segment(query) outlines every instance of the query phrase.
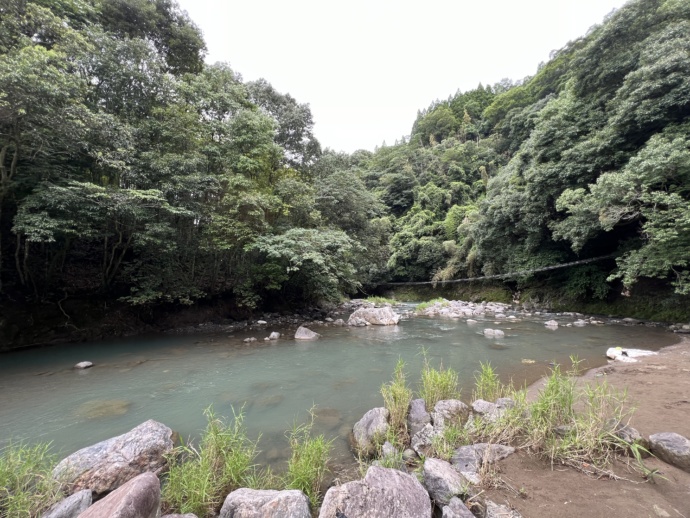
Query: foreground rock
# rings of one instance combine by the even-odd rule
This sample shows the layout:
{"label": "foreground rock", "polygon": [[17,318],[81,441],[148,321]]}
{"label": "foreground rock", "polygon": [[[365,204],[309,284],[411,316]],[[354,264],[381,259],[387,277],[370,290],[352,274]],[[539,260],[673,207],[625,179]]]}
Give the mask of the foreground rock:
{"label": "foreground rock", "polygon": [[339,486],[331,487],[326,494],[320,511],[319,518],[388,518],[392,517],[401,518],[430,518],[432,511],[431,501],[427,492],[417,479],[413,476],[394,469],[371,466],[362,480],[349,482]]}
{"label": "foreground rock", "polygon": [[78,518],[157,518],[160,501],[160,483],[157,476],[152,473],[144,473],[132,479],[107,496],[90,507],[84,512],[80,514]]}
{"label": "foreground rock", "polygon": [[90,506],[92,502],[92,491],[85,489],[74,494],[64,499],[51,508],[50,510],[42,515],[42,518],[75,518],[78,516]]}
{"label": "foreground rock", "polygon": [[379,407],[367,411],[361,419],[354,425],[353,430],[355,449],[366,456],[370,456],[376,453],[376,446],[385,435],[389,426],[388,424],[389,412],[385,407]]}
{"label": "foreground rock", "polygon": [[414,435],[423,429],[425,425],[431,423],[431,416],[426,410],[425,401],[422,399],[416,399],[411,401],[409,408],[408,419],[407,423],[410,436]]}
{"label": "foreground rock", "polygon": [[64,459],[53,469],[53,476],[65,484],[71,493],[84,489],[89,489],[98,496],[114,490],[138,475],[146,472],[159,473],[166,465],[166,455],[170,453],[174,447],[174,432],[166,426],[153,420],[148,420],[127,433],[106,440],[78,451]]}
{"label": "foreground rock", "polygon": [[664,461],[685,471],[690,472],[690,441],[685,437],[675,433],[666,432],[650,435],[649,442],[652,453]]}
{"label": "foreground rock", "polygon": [[446,424],[453,424],[461,426],[465,424],[470,414],[470,409],[466,404],[459,400],[453,399],[443,400],[437,402],[431,415],[434,428],[439,431],[443,429]]}
{"label": "foreground rock", "polygon": [[464,494],[469,484],[467,479],[457,471],[453,467],[450,463],[436,458],[427,458],[424,463],[423,468],[423,483],[429,494],[436,503],[447,505],[452,497]]}
{"label": "foreground rock", "polygon": [[456,497],[452,497],[447,505],[442,508],[442,518],[475,518],[473,514],[467,507],[462,500]]}
{"label": "foreground rock", "polygon": [[296,331],[295,335],[295,339],[300,340],[314,340],[319,338],[321,336],[317,333],[312,331],[306,327],[300,326]]}
{"label": "foreground rock", "polygon": [[400,315],[396,313],[389,307],[384,307],[380,308],[359,308],[351,315],[348,321],[348,325],[353,326],[361,326],[363,321],[365,325],[397,325],[401,317]]}
{"label": "foreground rock", "polygon": [[294,490],[279,491],[275,490],[258,490],[243,488],[232,492],[227,496],[220,512],[219,518],[311,518],[308,498],[302,491]]}

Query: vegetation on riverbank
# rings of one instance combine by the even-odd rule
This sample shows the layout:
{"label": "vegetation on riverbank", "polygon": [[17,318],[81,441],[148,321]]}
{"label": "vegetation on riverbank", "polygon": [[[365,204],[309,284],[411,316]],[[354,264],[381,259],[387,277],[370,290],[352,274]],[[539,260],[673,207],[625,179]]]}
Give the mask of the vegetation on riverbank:
{"label": "vegetation on riverbank", "polygon": [[[67,300],[99,298],[109,308],[115,300],[146,313],[164,304],[169,309],[222,298],[247,311],[278,304],[309,304],[336,300],[361,288],[371,291],[386,281],[442,281],[534,269],[602,255],[608,259],[547,274],[521,273],[506,286],[499,283],[480,288],[487,300],[509,301],[516,292],[576,310],[574,301],[606,315],[628,307],[627,316],[687,321],[690,274],[687,251],[690,247],[690,89],[687,85],[690,12],[685,3],[672,0],[632,0],[586,34],[554,52],[533,76],[457,93],[420,111],[408,135],[393,145],[349,155],[320,149],[309,107],[261,80],[248,83],[226,64],[204,64],[205,46],[201,32],[173,0],[52,2],[29,0],[0,7],[0,250],[0,294],[22,304],[50,303],[64,317],[63,326],[73,330],[84,326],[78,314],[65,310]],[[0,336],[5,342],[18,341],[12,322],[0,319]],[[681,303],[653,305],[644,301],[647,295]],[[634,305],[619,293],[638,295]]]}

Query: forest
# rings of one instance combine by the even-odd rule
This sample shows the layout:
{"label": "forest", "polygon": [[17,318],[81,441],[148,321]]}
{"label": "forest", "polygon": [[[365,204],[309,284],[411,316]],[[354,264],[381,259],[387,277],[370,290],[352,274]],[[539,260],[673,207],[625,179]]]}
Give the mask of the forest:
{"label": "forest", "polygon": [[[247,81],[227,64],[204,63],[206,47],[200,30],[174,0],[11,0],[0,5],[0,300],[25,303],[96,298],[137,307],[190,305],[222,297],[249,311],[276,305],[314,304],[336,300],[388,282],[443,281],[525,270],[601,256],[611,259],[568,269],[546,280],[571,297],[602,299],[633,291],[640,280],[652,279],[685,300],[690,293],[690,2],[683,0],[632,0],[582,37],[560,49],[529,78],[486,85],[433,102],[412,121],[410,134],[394,144],[347,154],[321,148],[308,103],[276,90],[267,80]],[[530,283],[529,274],[512,281],[517,289]]]}

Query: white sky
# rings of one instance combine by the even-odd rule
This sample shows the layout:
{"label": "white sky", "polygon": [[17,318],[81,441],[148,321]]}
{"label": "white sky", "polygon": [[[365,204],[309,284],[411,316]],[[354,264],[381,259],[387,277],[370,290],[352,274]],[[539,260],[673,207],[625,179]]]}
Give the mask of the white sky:
{"label": "white sky", "polygon": [[479,84],[493,84],[504,78],[519,79],[535,73],[540,62],[547,61],[550,52],[585,34],[591,26],[601,23],[605,15],[624,4],[624,0],[423,0],[413,2],[405,0],[177,0],[203,32],[208,48],[207,62],[227,61],[247,81],[263,77],[282,93],[289,93],[300,102],[310,104],[315,123],[314,130],[323,147],[350,152],[359,149],[372,149],[386,141],[389,145],[410,132],[418,109],[426,108],[434,99],[446,99],[450,94],[475,88]]}

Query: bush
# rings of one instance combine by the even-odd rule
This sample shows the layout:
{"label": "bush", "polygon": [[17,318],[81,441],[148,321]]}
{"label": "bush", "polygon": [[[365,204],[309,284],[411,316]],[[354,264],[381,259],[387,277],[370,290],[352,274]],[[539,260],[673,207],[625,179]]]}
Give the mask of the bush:
{"label": "bush", "polygon": [[63,496],[60,489],[61,483],[52,477],[52,471],[55,465],[55,457],[49,453],[50,448],[49,444],[40,444],[31,446],[20,444],[7,446],[0,454],[0,516],[9,518],[22,517],[31,518],[40,516],[43,512],[60,500]]}

